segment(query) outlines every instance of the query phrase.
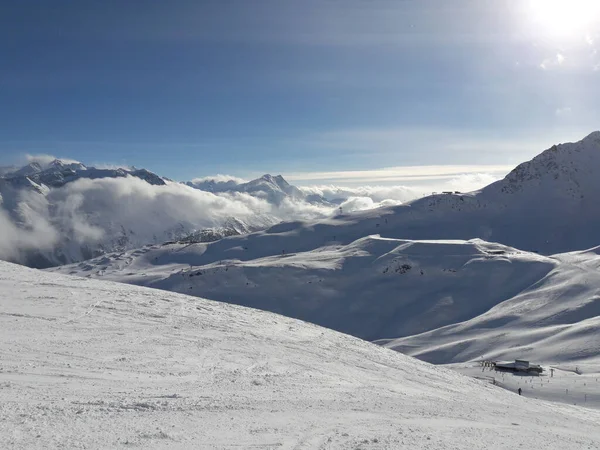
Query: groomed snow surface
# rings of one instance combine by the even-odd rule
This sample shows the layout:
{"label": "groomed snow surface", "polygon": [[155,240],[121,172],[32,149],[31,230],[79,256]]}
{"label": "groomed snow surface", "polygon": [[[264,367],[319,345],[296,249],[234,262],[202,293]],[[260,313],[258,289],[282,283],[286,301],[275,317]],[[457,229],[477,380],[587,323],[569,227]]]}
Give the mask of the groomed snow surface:
{"label": "groomed snow surface", "polygon": [[333,331],[271,313],[145,288],[41,272],[0,262],[0,355],[0,437],[3,448],[144,448],[383,449],[400,448],[463,449],[520,447],[570,449],[600,448],[600,411],[568,405],[561,405],[518,396],[500,388]]}
{"label": "groomed snow surface", "polygon": [[517,392],[520,387],[523,396],[530,398],[581,406],[588,408],[600,409],[600,365],[587,363],[579,364],[562,364],[543,366],[544,372],[539,375],[532,375],[520,373],[503,372],[471,362],[455,364],[446,366],[463,374],[489,382],[513,392]]}

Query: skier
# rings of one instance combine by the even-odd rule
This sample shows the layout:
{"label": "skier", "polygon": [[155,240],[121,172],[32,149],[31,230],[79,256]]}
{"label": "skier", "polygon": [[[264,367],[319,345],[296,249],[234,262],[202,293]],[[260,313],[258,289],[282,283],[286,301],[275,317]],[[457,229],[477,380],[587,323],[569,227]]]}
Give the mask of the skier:
{"label": "skier", "polygon": [[522,393],[522,389],[520,388],[518,388],[518,395],[520,395],[521,397]]}

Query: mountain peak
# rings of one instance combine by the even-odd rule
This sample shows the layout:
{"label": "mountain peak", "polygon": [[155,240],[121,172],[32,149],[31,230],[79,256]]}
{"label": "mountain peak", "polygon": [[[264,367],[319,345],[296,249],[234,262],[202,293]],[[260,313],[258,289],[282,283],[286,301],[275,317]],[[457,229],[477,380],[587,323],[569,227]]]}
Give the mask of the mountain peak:
{"label": "mountain peak", "polygon": [[596,141],[600,143],[600,131],[595,131],[591,133],[582,140],[582,142]]}
{"label": "mountain peak", "polygon": [[264,181],[278,185],[288,185],[287,181],[284,179],[282,175],[278,175],[274,176],[270,174],[266,174],[264,175],[257,180],[260,181]]}
{"label": "mountain peak", "polygon": [[85,165],[78,161],[72,160],[63,160],[57,158],[52,161],[46,166],[45,170],[50,170],[54,169],[57,170],[70,169],[75,171],[80,170],[86,170],[87,168]]}
{"label": "mountain peak", "polygon": [[43,170],[40,164],[39,163],[34,161],[23,167],[22,168],[11,173],[8,174],[11,176],[27,176],[39,173]]}

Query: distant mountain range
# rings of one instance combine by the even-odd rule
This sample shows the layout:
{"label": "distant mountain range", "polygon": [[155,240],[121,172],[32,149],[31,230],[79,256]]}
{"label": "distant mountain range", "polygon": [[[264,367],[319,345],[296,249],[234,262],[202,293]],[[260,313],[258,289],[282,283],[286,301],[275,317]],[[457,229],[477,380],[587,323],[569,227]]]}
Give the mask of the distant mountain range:
{"label": "distant mountain range", "polygon": [[323,197],[316,195],[308,195],[295,186],[291,185],[280,175],[274,176],[267,174],[250,182],[240,183],[232,180],[219,182],[214,180],[209,180],[186,182],[185,184],[196,189],[214,193],[230,193],[234,192],[243,193],[247,193],[253,196],[265,199],[270,203],[279,205],[286,199],[302,200],[311,203],[330,205]]}
{"label": "distant mountain range", "polygon": [[398,206],[340,215],[319,221],[281,223],[259,232],[203,244],[155,246],[117,254],[56,269],[61,272],[149,286],[259,308],[310,321],[366,339],[383,339],[381,343],[436,363],[453,362],[486,356],[508,358],[521,355],[556,355],[557,360],[600,358],[596,337],[600,335],[599,309],[600,279],[596,246],[600,243],[600,211],[595,204],[600,195],[600,132],[593,133],[580,142],[556,145],[512,171],[507,177],[476,192],[437,194]]}
{"label": "distant mountain range", "polygon": [[[34,161],[23,167],[4,167],[0,173],[0,214],[5,214],[0,224],[11,228],[12,241],[0,245],[0,257],[34,267],[46,267],[80,261],[114,251],[123,251],[147,245],[170,241],[203,242],[263,229],[288,217],[278,209],[285,207],[290,210],[299,203],[318,206],[332,211],[335,207],[319,196],[305,194],[298,188],[289,184],[280,176],[265,175],[259,179],[244,183],[191,182],[177,183],[144,169],[130,168],[101,169],[87,166],[80,162],[57,159],[45,164]],[[193,191],[204,191],[196,196]],[[254,197],[258,202],[249,202]]]}
{"label": "distant mountain range", "polygon": [[15,170],[5,169],[5,172],[1,175],[0,182],[15,188],[28,187],[41,191],[50,188],[59,188],[64,186],[69,183],[82,179],[121,178],[129,176],[135,177],[143,180],[152,185],[160,186],[166,184],[166,179],[144,169],[126,169],[122,168],[112,169],[99,169],[92,167],[88,167],[79,162],[67,162],[57,159],[44,166],[37,162],[33,162],[21,168]]}

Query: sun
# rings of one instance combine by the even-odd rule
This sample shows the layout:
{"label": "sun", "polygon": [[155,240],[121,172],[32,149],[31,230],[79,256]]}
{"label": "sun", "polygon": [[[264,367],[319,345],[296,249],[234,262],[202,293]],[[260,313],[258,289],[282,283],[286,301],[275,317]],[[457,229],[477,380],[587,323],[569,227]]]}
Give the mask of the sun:
{"label": "sun", "polygon": [[595,30],[592,30],[595,24],[597,26],[600,19],[600,0],[529,0],[534,23],[541,28],[544,33],[559,38],[578,37]]}

